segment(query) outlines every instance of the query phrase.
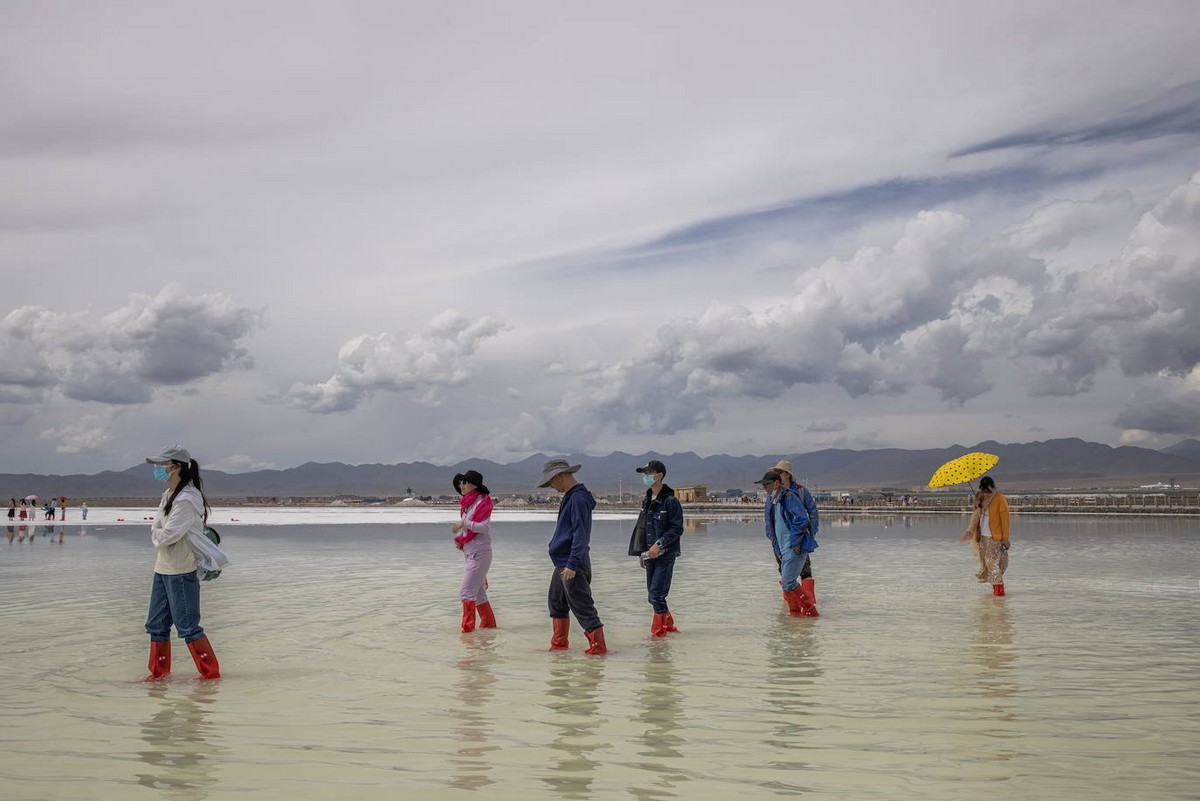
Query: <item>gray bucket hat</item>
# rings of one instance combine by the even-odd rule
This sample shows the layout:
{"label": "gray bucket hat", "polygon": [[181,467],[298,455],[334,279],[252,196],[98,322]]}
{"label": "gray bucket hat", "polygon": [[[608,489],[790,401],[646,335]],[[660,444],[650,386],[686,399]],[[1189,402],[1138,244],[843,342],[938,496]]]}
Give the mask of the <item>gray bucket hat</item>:
{"label": "gray bucket hat", "polygon": [[152,464],[173,461],[188,463],[192,460],[190,452],[176,444],[165,447],[156,455],[146,457],[145,461]]}
{"label": "gray bucket hat", "polygon": [[563,473],[574,473],[580,469],[581,465],[570,466],[567,461],[562,459],[554,459],[545,463],[543,467],[542,482],[537,486],[540,488],[548,487],[551,480],[557,475]]}

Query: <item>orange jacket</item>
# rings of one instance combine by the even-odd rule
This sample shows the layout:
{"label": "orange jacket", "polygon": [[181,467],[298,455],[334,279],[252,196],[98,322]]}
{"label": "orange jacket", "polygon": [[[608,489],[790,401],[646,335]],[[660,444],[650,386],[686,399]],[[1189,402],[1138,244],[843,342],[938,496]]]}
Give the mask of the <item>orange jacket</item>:
{"label": "orange jacket", "polygon": [[1006,500],[1001,493],[995,492],[988,506],[987,512],[988,516],[988,527],[992,540],[1009,540],[1009,508]]}

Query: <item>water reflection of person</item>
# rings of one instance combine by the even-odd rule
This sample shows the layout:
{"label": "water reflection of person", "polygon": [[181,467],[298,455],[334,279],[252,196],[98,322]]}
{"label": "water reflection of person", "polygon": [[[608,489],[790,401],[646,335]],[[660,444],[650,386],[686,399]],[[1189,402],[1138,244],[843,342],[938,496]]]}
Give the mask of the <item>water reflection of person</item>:
{"label": "water reflection of person", "polygon": [[[1000,699],[1015,695],[1018,689],[1014,681],[1013,670],[1017,657],[1017,651],[1014,645],[1014,630],[1009,610],[1005,604],[986,596],[977,598],[972,608],[973,635],[972,655],[983,670],[977,683],[987,698]],[[1005,720],[1014,718],[1008,707],[997,705],[991,709]]]}
{"label": "water reflection of person", "polygon": [[12,543],[16,534],[16,527],[10,524],[7,527],[8,542]]}
{"label": "water reflection of person", "polygon": [[488,774],[492,768],[489,758],[490,753],[499,750],[500,746],[493,743],[494,719],[489,707],[493,699],[493,687],[497,680],[493,667],[497,659],[494,637],[482,636],[466,639],[467,653],[458,660],[457,704],[450,712],[460,722],[453,729],[459,746],[450,760],[456,769],[448,782],[451,787],[468,790],[479,790],[495,782]]}
{"label": "water reflection of person", "polygon": [[147,747],[137,753],[138,758],[151,770],[135,775],[139,784],[160,792],[164,798],[188,801],[208,798],[212,786],[218,781],[209,762],[213,756],[224,754],[227,749],[214,741],[213,725],[209,718],[220,690],[220,682],[203,682],[187,686],[181,693],[183,685],[145,684],[154,712],[141,726],[141,736]]}
{"label": "water reflection of person", "polygon": [[590,788],[599,763],[591,753],[604,745],[595,742],[595,732],[600,722],[598,696],[604,673],[604,660],[583,659],[579,660],[552,660],[547,687],[547,700],[545,704],[550,713],[546,721],[558,731],[549,747],[558,759],[550,765],[550,773],[542,778],[563,799],[592,799],[594,795]]}
{"label": "water reflection of person", "polygon": [[651,648],[647,659],[643,663],[642,677],[635,694],[640,711],[636,719],[645,726],[640,738],[644,746],[637,753],[647,760],[636,765],[646,772],[650,786],[630,785],[629,792],[641,801],[676,796],[679,785],[689,779],[682,770],[670,770],[671,761],[685,758],[680,748],[686,741],[679,733],[682,728],[683,695],[679,688],[671,648],[665,645]]}
{"label": "water reflection of person", "polygon": [[[796,626],[787,619],[779,619],[775,631],[768,640],[768,673],[765,684],[769,689],[765,702],[771,719],[775,721],[778,741],[769,743],[773,747],[787,750],[813,741],[814,727],[808,724],[805,718],[808,710],[813,706],[814,685],[822,673],[818,659],[819,649],[819,629],[806,626]],[[803,763],[793,761],[791,766],[798,767]]]}

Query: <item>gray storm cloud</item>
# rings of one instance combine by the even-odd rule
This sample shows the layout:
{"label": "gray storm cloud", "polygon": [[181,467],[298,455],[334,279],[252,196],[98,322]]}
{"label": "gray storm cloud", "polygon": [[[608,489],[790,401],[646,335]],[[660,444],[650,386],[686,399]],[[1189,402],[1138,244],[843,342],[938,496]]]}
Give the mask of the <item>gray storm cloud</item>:
{"label": "gray storm cloud", "polygon": [[419,391],[419,402],[437,405],[441,389],[464,384],[471,374],[467,364],[481,342],[507,330],[504,323],[487,317],[472,319],[452,308],[435,317],[426,329],[401,338],[388,333],[376,335],[362,334],[345,343],[339,350],[335,372],[328,380],[317,383],[295,383],[285,398],[290,404],[312,412],[329,413],[352,410],[376,391]]}
{"label": "gray storm cloud", "polygon": [[[652,347],[646,353],[582,374],[558,406],[544,414],[548,439],[560,440],[566,431],[669,434],[713,423],[713,402],[722,397],[780,398],[804,385],[835,383],[850,396],[902,394],[923,386],[933,388],[948,405],[966,404],[994,387],[987,367],[1000,359],[1020,366],[1028,394],[1069,396],[1089,391],[1100,372],[1114,366],[1128,376],[1184,376],[1200,361],[1200,172],[1140,217],[1119,254],[1106,263],[1055,268],[1029,251],[1064,244],[1088,219],[1101,220],[1128,211],[1127,198],[1100,198],[1095,209],[1079,204],[1049,206],[997,238],[970,244],[965,217],[949,212],[921,212],[892,246],[863,248],[847,260],[832,259],[800,275],[778,305],[757,309],[714,302],[700,317],[675,320],[660,328]],[[1159,409],[1171,431],[1194,431],[1195,416],[1181,413],[1183,392],[1159,388],[1143,408],[1151,416]],[[1153,432],[1162,429],[1128,409],[1121,420]]]}
{"label": "gray storm cloud", "polygon": [[0,400],[9,403],[40,403],[54,390],[71,399],[121,405],[148,402],[158,388],[188,384],[225,371],[249,366],[253,363],[241,341],[258,325],[263,312],[237,306],[226,294],[187,296],[179,285],[168,284],[156,296],[132,294],[125,306],[95,321],[83,313],[65,314],[30,305],[11,311],[0,323],[0,347],[6,355],[4,368],[0,368]]}

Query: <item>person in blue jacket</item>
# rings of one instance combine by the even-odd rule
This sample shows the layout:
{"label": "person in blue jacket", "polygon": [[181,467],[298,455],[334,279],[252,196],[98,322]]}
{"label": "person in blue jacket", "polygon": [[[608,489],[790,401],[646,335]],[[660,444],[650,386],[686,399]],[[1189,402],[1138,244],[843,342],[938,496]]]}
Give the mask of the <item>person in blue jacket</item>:
{"label": "person in blue jacket", "polygon": [[811,532],[811,524],[800,494],[791,487],[784,484],[779,473],[770,469],[758,482],[768,494],[764,506],[765,531],[781,561],[781,584],[784,598],[792,616],[819,617],[814,601],[805,592],[799,581],[800,572],[809,553],[818,546]]}
{"label": "person in blue jacket", "polygon": [[599,655],[607,652],[603,627],[592,598],[591,587],[590,539],[592,524],[592,511],[596,505],[594,498],[584,485],[576,481],[573,474],[580,469],[580,465],[570,466],[564,459],[554,459],[545,463],[540,487],[550,487],[562,495],[556,525],[547,549],[554,567],[548,592],[548,607],[553,629],[550,650],[568,649],[569,614],[573,613],[584,631],[589,643],[585,653]]}
{"label": "person in blue jacket", "polygon": [[[819,532],[819,512],[812,494],[804,485],[797,483],[790,461],[781,459],[770,469],[779,474],[783,484],[790,487],[797,492],[800,496],[809,520],[810,532],[813,536],[814,540]],[[815,604],[816,600],[815,589],[815,580],[812,570],[811,553],[806,555],[800,574],[800,581],[805,593]],[[782,573],[782,561],[776,549],[776,558]]]}
{"label": "person in blue jacket", "polygon": [[664,637],[669,633],[678,631],[667,603],[676,559],[681,553],[681,537],[683,533],[683,511],[673,489],[663,483],[666,472],[666,465],[658,460],[650,460],[646,465],[635,469],[642,475],[647,488],[638,522],[631,540],[629,554],[638,556],[641,565],[646,571],[647,596],[654,613],[651,628],[651,637]]}

